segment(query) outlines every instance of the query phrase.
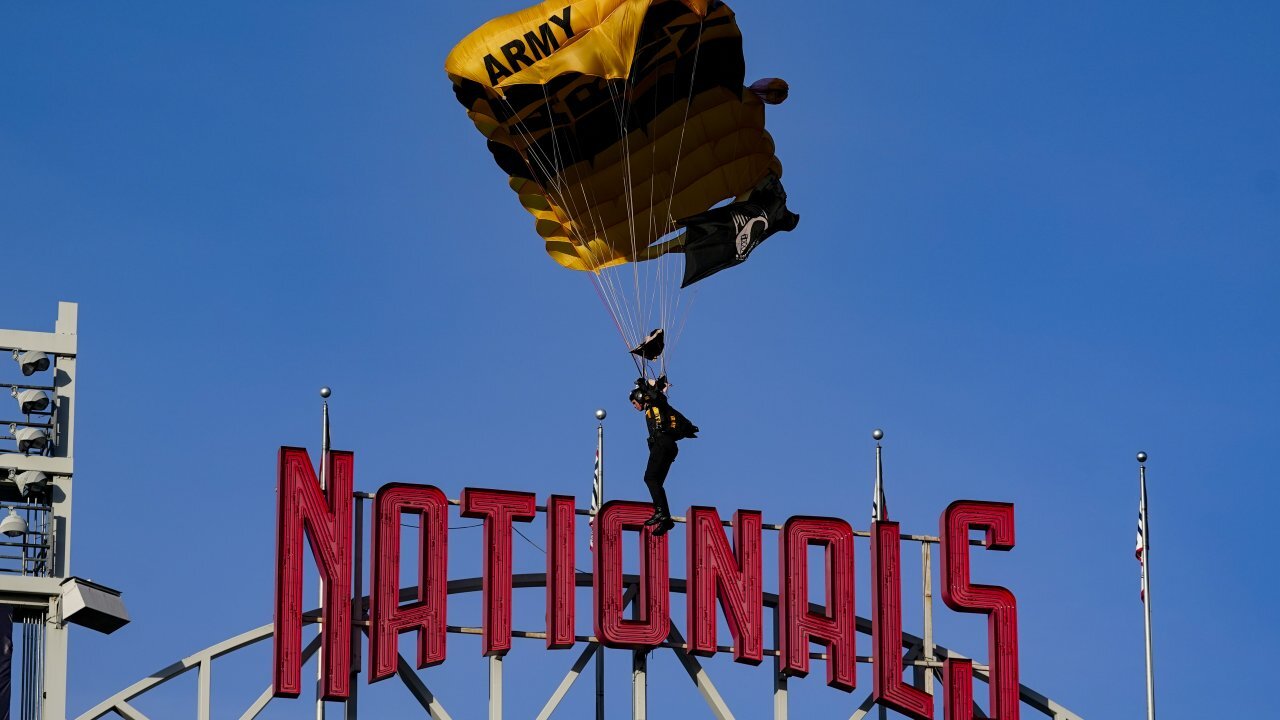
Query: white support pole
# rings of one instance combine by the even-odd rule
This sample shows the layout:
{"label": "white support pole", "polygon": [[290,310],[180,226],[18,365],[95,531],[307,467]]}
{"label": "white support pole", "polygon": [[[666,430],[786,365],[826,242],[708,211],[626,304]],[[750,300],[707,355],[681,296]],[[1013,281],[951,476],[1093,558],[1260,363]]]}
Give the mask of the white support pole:
{"label": "white support pole", "polygon": [[197,690],[197,720],[210,720],[211,716],[212,691],[211,684],[211,672],[212,658],[206,658],[200,662],[198,669]]}
{"label": "white support pole", "polygon": [[43,635],[43,667],[41,671],[43,690],[43,697],[40,701],[41,712],[39,716],[45,720],[62,720],[67,717],[66,698],[66,689],[68,684],[69,626],[62,620],[61,609],[61,597],[50,598],[46,621],[42,629]]}
{"label": "white support pole", "polygon": [[[70,347],[71,353],[68,357],[60,355],[56,358],[54,383],[56,399],[56,444],[53,455],[57,458],[63,458],[70,465],[74,462],[76,384],[76,348],[78,328],[78,306],[74,303],[60,302],[55,332]],[[52,576],[62,578],[70,576],[71,526],[71,472],[64,478],[54,477],[55,491],[51,496],[53,501],[53,512],[50,521],[50,530],[54,535],[53,557],[51,566]]]}
{"label": "white support pole", "polygon": [[[774,658],[773,720],[788,720],[788,676],[782,672],[783,659],[780,651]],[[780,618],[780,612],[775,606],[773,623],[774,627],[774,647],[779,648],[781,630],[779,622]]]}
{"label": "white support pole", "polygon": [[596,720],[604,720],[605,716],[605,647],[599,646],[595,654],[594,670],[595,674],[595,698]]}
{"label": "white support pole", "polygon": [[[923,659],[927,661],[934,661],[934,656],[932,604],[933,600],[931,563],[932,551],[932,545],[927,542],[921,542],[922,564],[923,612]],[[923,690],[930,695],[934,695],[934,682],[933,673],[926,669],[923,673]]]}
{"label": "white support pole", "polygon": [[503,682],[502,677],[503,655],[492,655],[488,658],[489,674],[489,701],[488,720],[502,720],[503,714]]}
{"label": "white support pole", "polygon": [[[50,344],[60,346],[54,365],[55,407],[55,442],[53,456],[65,462],[66,475],[53,475],[48,531],[51,535],[50,575],[56,579],[71,576],[70,568],[72,491],[72,471],[74,460],[75,429],[76,361],[78,330],[78,307],[75,303],[59,302],[55,333],[45,336],[51,339]],[[63,720],[67,717],[66,696],[68,681],[68,628],[62,619],[60,594],[49,596],[44,633],[42,667],[39,672],[42,688],[39,716],[45,720]]]}
{"label": "white support pole", "polygon": [[[632,653],[633,664],[632,675],[632,720],[647,720],[647,651],[637,650]],[[640,619],[641,610],[640,603],[636,602],[632,607],[632,619]]]}
{"label": "white support pole", "polygon": [[643,651],[633,651],[632,692],[632,720],[646,720],[647,716],[647,654]]}

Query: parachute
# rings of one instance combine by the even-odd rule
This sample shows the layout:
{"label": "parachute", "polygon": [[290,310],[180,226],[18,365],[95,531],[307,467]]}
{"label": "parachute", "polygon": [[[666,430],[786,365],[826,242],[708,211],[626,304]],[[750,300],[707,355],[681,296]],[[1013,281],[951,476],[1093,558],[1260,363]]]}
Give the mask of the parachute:
{"label": "parachute", "polygon": [[[485,23],[452,49],[445,66],[456,96],[488,143],[488,148],[535,225],[549,255],[562,266],[588,274],[638,365],[659,358],[632,349],[658,347],[663,369],[679,331],[666,333],[665,348],[645,341],[645,328],[683,326],[681,287],[736,264],[773,232],[792,229],[799,218],[785,208],[781,165],[765,125],[764,103],[776,104],[787,98],[787,83],[772,77],[745,88],[742,37],[733,12],[720,0],[550,0]],[[688,252],[682,273],[677,261]]]}

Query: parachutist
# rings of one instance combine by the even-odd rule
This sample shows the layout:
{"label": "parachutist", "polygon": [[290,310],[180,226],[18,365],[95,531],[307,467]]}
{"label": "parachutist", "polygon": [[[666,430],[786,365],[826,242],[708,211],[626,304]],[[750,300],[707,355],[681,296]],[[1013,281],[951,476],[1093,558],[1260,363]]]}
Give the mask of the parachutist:
{"label": "parachutist", "polygon": [[677,441],[684,438],[696,438],[699,429],[678,411],[671,407],[663,392],[669,385],[664,375],[653,382],[640,377],[628,397],[635,409],[645,414],[648,436],[649,456],[644,475],[644,481],[650,493],[656,511],[644,524],[656,527],[654,536],[662,536],[674,526],[667,497],[663,486],[671,466],[679,453]]}

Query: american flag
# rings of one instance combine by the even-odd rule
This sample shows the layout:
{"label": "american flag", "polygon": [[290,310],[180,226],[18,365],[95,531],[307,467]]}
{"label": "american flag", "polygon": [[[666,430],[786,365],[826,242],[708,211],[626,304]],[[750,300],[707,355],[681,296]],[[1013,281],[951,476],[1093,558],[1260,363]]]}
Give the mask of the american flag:
{"label": "american flag", "polygon": [[1145,552],[1147,547],[1145,534],[1146,516],[1145,493],[1140,499],[1137,528],[1135,554],[1140,566],[1140,597],[1145,603],[1145,589],[1146,585],[1145,570]]}
{"label": "american flag", "polygon": [[596,450],[595,458],[591,504],[591,510],[592,514],[589,520],[589,547],[594,547],[594,522],[596,515],[599,511],[602,504],[603,484],[601,459],[600,454],[600,449],[598,446]]}

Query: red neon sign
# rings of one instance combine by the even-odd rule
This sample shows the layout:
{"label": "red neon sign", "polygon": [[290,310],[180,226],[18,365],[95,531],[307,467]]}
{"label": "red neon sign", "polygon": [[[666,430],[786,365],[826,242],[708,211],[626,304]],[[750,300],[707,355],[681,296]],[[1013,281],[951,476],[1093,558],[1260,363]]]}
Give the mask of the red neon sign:
{"label": "red neon sign", "polygon": [[[297,697],[300,691],[304,537],[309,542],[324,588],[323,620],[324,698],[339,701],[350,694],[353,454],[330,452],[331,480],[323,492],[305,449],[281,448],[278,469],[277,558],[273,692],[279,697]],[[395,483],[381,488],[374,497],[369,611],[370,683],[395,675],[398,662],[397,639],[402,632],[416,633],[418,668],[442,663],[447,655],[448,499],[440,489],[426,485]],[[809,673],[811,642],[827,647],[827,684],[848,692],[856,688],[856,642],[854,530],[838,518],[795,516],[781,526],[779,567],[778,636],[782,672],[801,678]],[[756,665],[763,658],[763,594],[762,521],[759,511],[741,510],[734,513],[732,546],[716,509],[696,505],[687,512],[688,652],[709,657],[717,652],[717,611],[724,613],[736,661]],[[648,503],[612,500],[601,508],[594,527],[592,622],[597,639],[610,648],[649,649],[666,642],[671,634],[668,540],[643,524],[653,511]],[[992,719],[1019,719],[1017,609],[1014,594],[1004,587],[971,582],[969,531],[985,530],[988,550],[1009,550],[1015,545],[1012,504],[956,500],[940,519],[943,599],[955,611],[988,615]],[[871,530],[874,688],[877,702],[918,720],[933,720],[933,698],[903,681],[900,539],[898,523],[877,520]],[[460,497],[461,515],[484,521],[482,653],[506,654],[512,638],[513,523],[534,520],[538,511],[535,494],[467,487]],[[551,495],[547,501],[546,641],[548,649],[565,649],[575,644],[575,504],[572,496]],[[972,661],[948,658],[945,664],[944,720],[972,720]],[[407,602],[400,601],[400,543],[405,515],[417,519],[420,560],[416,592]],[[638,533],[641,569],[634,618],[624,616],[623,533]],[[814,546],[822,550],[824,604],[816,611],[810,602],[809,553]]]}

